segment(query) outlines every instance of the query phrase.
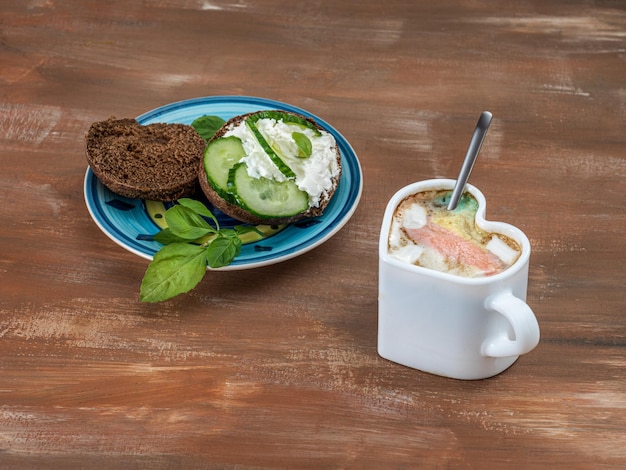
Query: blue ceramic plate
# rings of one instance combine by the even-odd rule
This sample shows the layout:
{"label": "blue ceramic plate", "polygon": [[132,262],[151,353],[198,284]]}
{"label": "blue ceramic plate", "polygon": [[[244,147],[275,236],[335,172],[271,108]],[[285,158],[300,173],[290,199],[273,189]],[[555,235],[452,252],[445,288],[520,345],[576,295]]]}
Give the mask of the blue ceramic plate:
{"label": "blue ceramic plate", "polygon": [[[260,226],[264,235],[251,240],[245,240],[241,253],[230,265],[219,269],[224,270],[246,269],[273,264],[298,256],[320,245],[340,230],[350,219],[357,207],[362,191],[362,171],[356,155],[344,137],[326,122],[304,110],[288,104],[261,98],[241,96],[215,96],[182,101],[163,106],[139,116],[136,120],[143,125],[158,122],[191,124],[195,118],[205,115],[215,115],[227,120],[234,116],[260,110],[276,109],[295,112],[312,118],[336,138],[342,159],[342,174],[338,188],[322,216],[281,227]],[[84,194],[88,210],[98,227],[118,245],[150,261],[162,245],[152,240],[152,236],[162,228],[162,214],[167,208],[168,204],[122,197],[108,190],[88,168],[85,175]],[[218,218],[222,227],[242,224],[209,205]]]}

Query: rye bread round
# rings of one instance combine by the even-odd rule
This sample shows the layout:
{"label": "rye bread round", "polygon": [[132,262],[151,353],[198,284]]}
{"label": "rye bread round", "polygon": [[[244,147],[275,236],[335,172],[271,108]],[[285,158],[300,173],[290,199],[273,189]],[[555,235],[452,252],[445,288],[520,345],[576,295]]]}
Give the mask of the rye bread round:
{"label": "rye bread round", "polygon": [[113,118],[93,123],[86,136],[86,156],[91,169],[100,181],[113,192],[124,197],[163,201],[171,201],[183,197],[193,197],[197,189],[197,168],[202,159],[206,143],[202,137],[190,126],[182,124],[172,124],[156,123],[142,126],[134,119],[127,118],[117,119]]}
{"label": "rye bread round", "polygon": [[[335,144],[336,159],[339,169],[338,174],[332,179],[332,188],[322,195],[318,207],[311,207],[307,210],[295,215],[287,217],[275,217],[271,218],[263,217],[253,214],[241,207],[222,198],[213,188],[206,174],[204,166],[204,160],[202,159],[199,166],[198,178],[201,189],[207,198],[213,205],[226,214],[237,220],[255,225],[278,225],[292,223],[307,218],[321,216],[335,192],[340,179],[342,170],[341,161],[341,156],[338,148]],[[221,137],[230,129],[238,125],[250,116],[257,113],[250,113],[236,116],[227,121],[214,135],[208,143]],[[294,115],[311,123],[319,130],[324,131],[322,127],[312,119],[302,115],[295,113],[283,111],[278,112]]]}

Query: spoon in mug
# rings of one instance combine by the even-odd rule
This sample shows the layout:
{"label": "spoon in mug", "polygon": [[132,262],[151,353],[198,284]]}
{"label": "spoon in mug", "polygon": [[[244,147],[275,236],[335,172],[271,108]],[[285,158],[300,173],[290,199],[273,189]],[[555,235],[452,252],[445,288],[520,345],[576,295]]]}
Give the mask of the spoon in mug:
{"label": "spoon in mug", "polygon": [[492,119],[492,114],[485,110],[481,115],[478,121],[472,137],[464,160],[449,202],[447,209],[451,211],[455,209],[464,190],[486,134]]}

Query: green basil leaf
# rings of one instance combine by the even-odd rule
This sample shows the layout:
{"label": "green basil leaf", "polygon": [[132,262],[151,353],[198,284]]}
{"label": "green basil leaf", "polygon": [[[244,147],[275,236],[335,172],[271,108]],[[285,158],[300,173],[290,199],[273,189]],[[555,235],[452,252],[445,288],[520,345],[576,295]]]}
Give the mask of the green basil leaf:
{"label": "green basil leaf", "polygon": [[154,240],[164,245],[167,245],[173,243],[182,242],[186,242],[190,241],[173,234],[169,227],[163,229],[152,237]]}
{"label": "green basil leaf", "polygon": [[219,224],[216,217],[213,214],[202,202],[188,198],[180,198],[177,202],[182,205],[191,209],[196,213],[202,216],[209,218],[214,222],[217,229],[219,230]]}
{"label": "green basil leaf", "polygon": [[182,205],[175,205],[166,211],[165,216],[166,223],[170,229],[172,234],[187,240],[196,240],[210,233],[214,233],[217,231],[212,227],[199,215],[193,210]]}
{"label": "green basil leaf", "polygon": [[312,144],[309,138],[304,134],[296,131],[292,133],[292,137],[294,140],[298,148],[298,152],[297,156],[300,158],[309,158],[312,153]]}
{"label": "green basil leaf", "polygon": [[238,237],[229,237],[219,236],[210,243],[207,248],[207,261],[209,266],[213,268],[217,268],[229,265],[237,255],[241,252],[242,242]]}
{"label": "green basil leaf", "polygon": [[182,198],[177,200],[178,203],[193,210],[195,212],[203,216],[209,217],[213,218],[213,214],[210,211],[202,202],[189,198]]}
{"label": "green basil leaf", "polygon": [[191,125],[201,137],[207,141],[211,139],[214,135],[222,126],[226,121],[218,116],[213,116],[205,115],[194,120]]}
{"label": "green basil leaf", "polygon": [[141,284],[140,301],[145,302],[156,302],[165,300],[189,291],[198,284],[206,273],[207,257],[207,250],[201,246],[184,243],[174,243],[163,247],[157,252],[148,267]]}

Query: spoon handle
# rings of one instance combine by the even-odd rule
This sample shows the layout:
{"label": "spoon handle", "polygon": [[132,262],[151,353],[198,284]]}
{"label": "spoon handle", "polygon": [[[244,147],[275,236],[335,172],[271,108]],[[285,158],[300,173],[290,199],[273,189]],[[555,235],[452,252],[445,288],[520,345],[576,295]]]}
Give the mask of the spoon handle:
{"label": "spoon handle", "polygon": [[451,211],[455,209],[464,190],[486,134],[492,119],[492,114],[485,110],[481,115],[478,121],[470,142],[467,152],[450,199],[447,209]]}

